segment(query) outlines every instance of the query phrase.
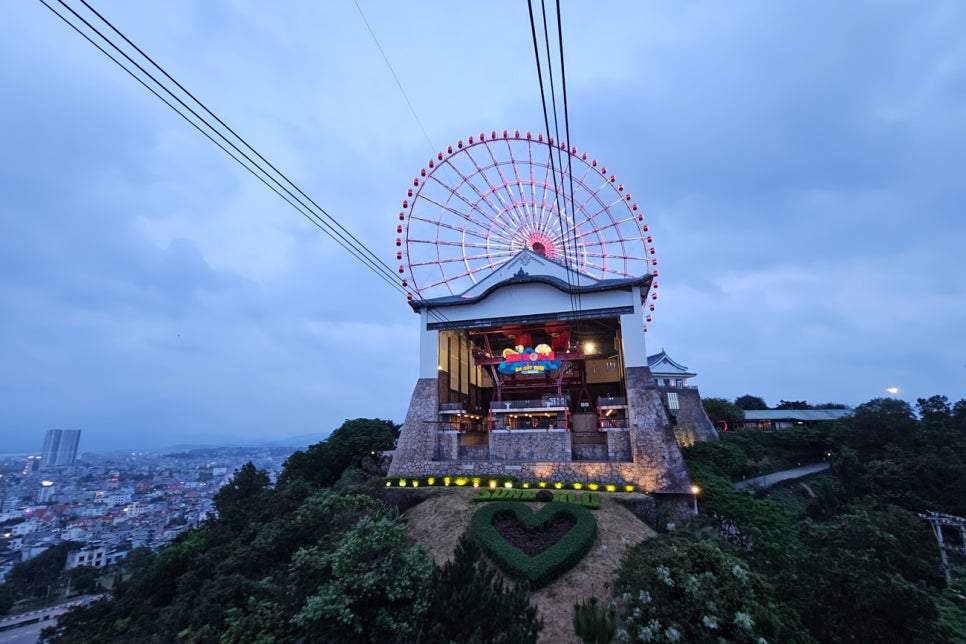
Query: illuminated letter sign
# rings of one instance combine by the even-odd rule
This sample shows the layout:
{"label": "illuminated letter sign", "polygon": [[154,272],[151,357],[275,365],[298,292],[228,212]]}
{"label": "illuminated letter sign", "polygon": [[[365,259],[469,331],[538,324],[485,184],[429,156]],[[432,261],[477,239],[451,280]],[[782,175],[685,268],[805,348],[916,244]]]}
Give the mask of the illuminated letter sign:
{"label": "illuminated letter sign", "polygon": [[553,351],[547,344],[541,344],[534,348],[524,348],[521,344],[514,349],[505,349],[503,353],[503,360],[498,367],[499,372],[506,374],[537,375],[558,369],[562,366],[562,361],[556,359]]}

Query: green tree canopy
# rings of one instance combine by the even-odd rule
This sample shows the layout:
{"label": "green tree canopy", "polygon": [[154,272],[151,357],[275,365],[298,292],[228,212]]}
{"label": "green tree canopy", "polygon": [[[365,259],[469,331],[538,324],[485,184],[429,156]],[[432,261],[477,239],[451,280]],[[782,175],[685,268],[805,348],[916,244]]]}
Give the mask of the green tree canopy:
{"label": "green tree canopy", "polygon": [[740,428],[744,421],[745,415],[742,409],[723,398],[710,397],[702,399],[703,406],[710,420],[714,423],[721,421],[727,423],[728,430],[734,430]]}
{"label": "green tree canopy", "polygon": [[284,470],[279,479],[279,487],[287,487],[295,485],[299,482],[319,486],[330,486],[338,480],[346,468],[359,465],[374,453],[393,448],[398,437],[400,426],[388,420],[359,418],[352,420],[347,420],[325,440],[309,447],[303,451],[295,451],[286,461]]}
{"label": "green tree canopy", "polygon": [[756,644],[761,641],[791,643],[812,641],[792,608],[774,599],[775,591],[763,577],[752,571],[746,562],[723,551],[712,542],[685,532],[677,532],[644,541],[626,552],[616,584],[625,618],[621,639],[639,642],[687,642],[700,643],[741,642]]}
{"label": "green tree canopy", "polygon": [[764,410],[769,409],[763,398],[747,394],[735,398],[734,405],[735,405],[743,410]]}
{"label": "green tree canopy", "polygon": [[780,400],[779,404],[774,408],[777,410],[804,410],[813,408],[805,401],[792,401]]}

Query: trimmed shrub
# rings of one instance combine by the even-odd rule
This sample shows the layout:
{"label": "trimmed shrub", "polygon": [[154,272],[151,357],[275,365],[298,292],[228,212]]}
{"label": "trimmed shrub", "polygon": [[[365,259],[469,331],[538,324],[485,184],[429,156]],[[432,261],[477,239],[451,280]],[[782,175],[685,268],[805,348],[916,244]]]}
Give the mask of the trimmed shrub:
{"label": "trimmed shrub", "polygon": [[[550,503],[535,513],[523,504],[505,501],[498,501],[487,504],[475,513],[471,521],[470,530],[488,556],[509,575],[528,581],[534,589],[544,586],[554,580],[574,566],[590,549],[596,536],[597,523],[592,513],[582,506],[572,503]],[[500,515],[510,515],[526,527],[527,532],[535,532],[561,518],[572,518],[576,524],[561,539],[544,551],[532,557],[527,555],[507,541],[493,525],[493,520]]]}

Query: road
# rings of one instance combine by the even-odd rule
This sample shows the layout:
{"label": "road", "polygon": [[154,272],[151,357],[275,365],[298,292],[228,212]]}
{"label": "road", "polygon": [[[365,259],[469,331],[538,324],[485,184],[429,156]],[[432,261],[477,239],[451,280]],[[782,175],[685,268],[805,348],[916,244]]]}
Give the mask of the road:
{"label": "road", "polygon": [[[55,617],[60,615],[77,605],[98,599],[103,595],[97,595],[73,600],[63,604],[0,619],[0,640],[0,644],[35,644],[39,638],[40,631],[44,628],[55,624]],[[15,625],[23,622],[22,626]]]}
{"label": "road", "polygon": [[39,635],[42,629],[53,624],[53,620],[49,620],[27,625],[4,631],[0,631],[0,644],[36,644],[39,639]]}
{"label": "road", "polygon": [[756,477],[736,483],[734,487],[741,488],[765,488],[781,481],[797,478],[825,470],[829,468],[829,462],[822,462]]}

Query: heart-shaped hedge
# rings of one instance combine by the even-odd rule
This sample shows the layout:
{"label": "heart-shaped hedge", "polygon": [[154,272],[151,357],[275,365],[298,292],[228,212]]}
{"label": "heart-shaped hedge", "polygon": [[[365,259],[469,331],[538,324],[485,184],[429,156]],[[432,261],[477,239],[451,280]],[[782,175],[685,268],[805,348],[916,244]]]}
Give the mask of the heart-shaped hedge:
{"label": "heart-shaped hedge", "polygon": [[[471,519],[470,529],[486,553],[508,574],[529,581],[533,589],[546,585],[574,566],[588,552],[596,536],[597,524],[593,514],[583,506],[567,503],[549,503],[536,513],[525,504],[510,502],[494,502],[486,505],[476,512]],[[533,533],[552,525],[559,519],[573,519],[574,526],[557,541],[539,554],[529,556],[507,541],[494,525],[494,518],[512,516],[529,532]]]}

